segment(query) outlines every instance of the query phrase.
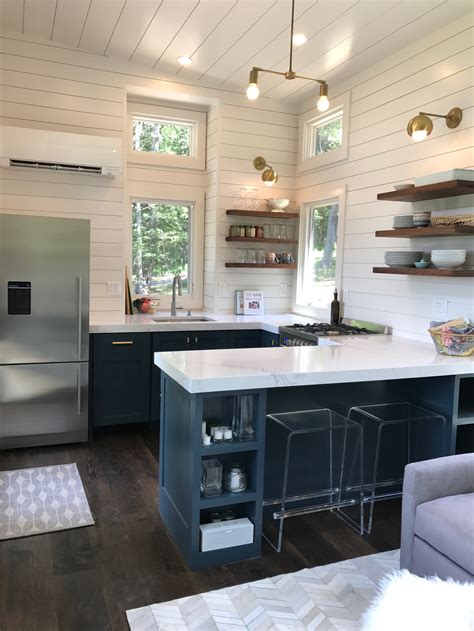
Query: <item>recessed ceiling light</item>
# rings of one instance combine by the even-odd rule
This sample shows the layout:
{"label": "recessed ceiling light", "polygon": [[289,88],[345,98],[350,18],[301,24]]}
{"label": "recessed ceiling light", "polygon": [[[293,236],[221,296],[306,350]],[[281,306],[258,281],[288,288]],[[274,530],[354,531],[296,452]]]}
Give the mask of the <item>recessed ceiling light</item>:
{"label": "recessed ceiling light", "polygon": [[192,64],[192,59],[186,56],[179,56],[177,59],[179,63],[183,66],[187,66],[191,64]]}
{"label": "recessed ceiling light", "polygon": [[307,38],[305,34],[301,33],[295,33],[293,37],[293,44],[296,46],[300,46],[306,43],[307,42]]}

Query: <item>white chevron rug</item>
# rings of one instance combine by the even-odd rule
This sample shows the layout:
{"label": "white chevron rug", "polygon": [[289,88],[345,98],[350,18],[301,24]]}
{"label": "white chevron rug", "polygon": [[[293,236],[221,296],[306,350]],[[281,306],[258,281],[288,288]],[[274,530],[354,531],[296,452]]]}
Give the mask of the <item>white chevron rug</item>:
{"label": "white chevron rug", "polygon": [[399,550],[395,550],[336,563],[205,593],[128,611],[127,616],[131,631],[242,631],[246,629],[253,631],[287,631],[306,630],[329,631],[354,631],[362,629],[362,617],[377,593],[377,587],[383,576],[399,568]]}

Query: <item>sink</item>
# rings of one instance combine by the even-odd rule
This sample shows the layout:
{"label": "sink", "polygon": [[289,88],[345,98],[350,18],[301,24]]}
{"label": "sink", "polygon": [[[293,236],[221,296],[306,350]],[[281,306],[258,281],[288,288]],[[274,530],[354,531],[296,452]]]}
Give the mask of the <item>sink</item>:
{"label": "sink", "polygon": [[216,321],[211,318],[204,317],[198,316],[163,316],[161,317],[156,317],[150,318],[155,322],[159,323],[162,322],[162,323],[169,322],[167,323],[176,322],[211,322]]}

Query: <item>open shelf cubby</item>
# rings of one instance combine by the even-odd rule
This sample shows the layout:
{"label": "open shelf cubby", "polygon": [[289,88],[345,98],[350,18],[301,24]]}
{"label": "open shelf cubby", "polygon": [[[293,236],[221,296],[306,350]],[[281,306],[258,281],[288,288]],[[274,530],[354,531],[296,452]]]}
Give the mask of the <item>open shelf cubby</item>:
{"label": "open shelf cubby", "polygon": [[450,225],[446,226],[436,225],[435,226],[407,228],[401,229],[382,230],[376,231],[375,235],[376,237],[393,238],[418,238],[441,237],[446,237],[470,235],[474,235],[474,225]]}
{"label": "open shelf cubby", "polygon": [[452,277],[474,277],[474,269],[446,269],[430,268],[420,269],[413,267],[373,267],[373,273],[423,276]]}

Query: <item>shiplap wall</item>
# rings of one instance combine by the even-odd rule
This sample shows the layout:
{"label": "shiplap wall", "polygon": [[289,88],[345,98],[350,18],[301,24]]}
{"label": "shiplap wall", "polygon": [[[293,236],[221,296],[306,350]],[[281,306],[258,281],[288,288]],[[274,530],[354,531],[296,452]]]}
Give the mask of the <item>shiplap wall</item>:
{"label": "shiplap wall", "polygon": [[[250,289],[263,290],[266,312],[290,311],[293,276],[292,270],[225,268],[225,262],[235,262],[236,248],[258,248],[275,251],[287,250],[292,248],[277,245],[257,246],[251,243],[225,242],[231,224],[279,223],[277,214],[275,219],[261,220],[226,215],[226,209],[233,208],[235,199],[239,197],[241,186],[251,186],[257,188],[256,195],[260,200],[270,197],[282,197],[294,199],[295,176],[297,152],[298,116],[280,103],[271,103],[260,100],[254,103],[230,101],[223,95],[215,116],[209,126],[210,159],[208,169],[217,169],[217,187],[213,183],[208,193],[209,212],[206,221],[206,266],[209,282],[205,291],[207,303],[217,311],[232,311],[234,307],[234,293],[236,289]],[[263,155],[279,174],[278,184],[270,189],[261,182],[261,173],[253,168],[253,159],[258,155]],[[216,198],[211,197],[216,189]]]}
{"label": "shiplap wall", "polygon": [[[351,98],[349,150],[348,159],[297,178],[297,195],[300,200],[318,200],[339,189],[347,187],[343,260],[343,289],[350,291],[344,309],[346,316],[387,324],[397,333],[426,340],[426,331],[432,318],[432,299],[448,299],[448,317],[467,316],[473,318],[474,290],[472,279],[375,275],[371,272],[374,265],[383,265],[384,252],[388,250],[422,250],[460,248],[474,249],[470,238],[431,239],[415,240],[374,238],[375,230],[392,228],[393,215],[409,213],[420,207],[441,212],[466,212],[474,206],[472,196],[412,204],[376,201],[377,192],[392,190],[393,184],[409,181],[416,177],[453,168],[470,168],[474,166],[473,143],[473,18],[467,16],[416,42],[389,58],[384,59],[343,85],[331,86],[332,95],[350,92]],[[435,120],[433,134],[422,143],[414,143],[406,134],[407,121],[421,110],[445,114],[454,105],[463,108],[463,120],[459,128],[450,131],[442,120]],[[308,102],[302,112],[314,105]]]}
{"label": "shiplap wall", "polygon": [[[91,222],[91,311],[96,321],[119,319],[123,313],[123,298],[106,297],[106,281],[122,281],[129,246],[130,196],[155,197],[168,185],[199,186],[206,191],[204,266],[204,300],[206,308],[233,311],[233,291],[237,288],[263,289],[268,310],[288,310],[290,297],[280,297],[280,285],[285,284],[287,296],[291,296],[292,272],[267,269],[259,273],[248,270],[238,272],[225,268],[225,262],[234,256],[234,249],[224,241],[230,222],[225,213],[242,185],[257,185],[262,198],[269,195],[293,198],[298,120],[294,107],[262,99],[250,106],[244,96],[222,90],[210,90],[159,79],[149,70],[135,69],[107,58],[53,45],[27,41],[1,36],[0,97],[0,124],[121,137],[124,142],[124,177],[112,181],[61,174],[11,171],[5,169],[0,172],[0,211],[89,218]],[[175,101],[185,98],[216,103],[208,112],[207,163],[205,172],[188,173],[185,182],[180,172],[126,163],[127,94],[136,89]],[[278,188],[270,191],[261,185],[260,174],[253,169],[252,159],[261,153],[276,166],[281,175]]]}

